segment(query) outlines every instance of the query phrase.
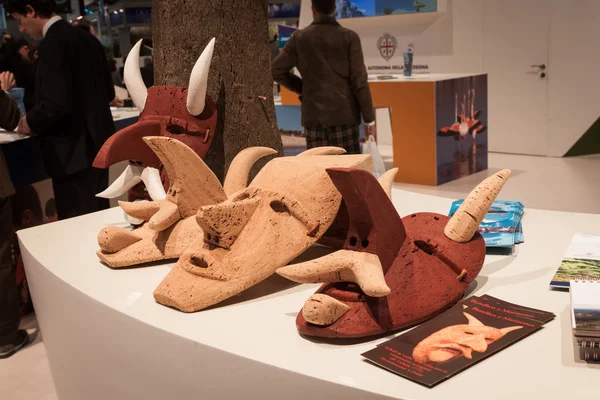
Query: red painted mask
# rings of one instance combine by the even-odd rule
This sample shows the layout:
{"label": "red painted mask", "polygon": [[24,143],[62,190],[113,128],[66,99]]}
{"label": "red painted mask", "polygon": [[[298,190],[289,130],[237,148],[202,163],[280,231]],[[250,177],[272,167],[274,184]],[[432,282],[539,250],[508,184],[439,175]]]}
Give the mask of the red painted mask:
{"label": "red painted mask", "polygon": [[347,221],[342,250],[309,262],[287,266],[276,271],[281,275],[296,282],[325,284],[305,304],[296,321],[299,332],[304,335],[331,338],[359,338],[391,332],[418,324],[440,313],[461,299],[482,268],[485,256],[485,244],[477,228],[511,171],[502,171],[483,182],[472,192],[452,219],[443,215],[431,213],[412,214],[401,219],[382,187],[372,175],[364,171],[344,169],[328,169],[331,179],[342,195],[347,209],[339,214]]}
{"label": "red painted mask", "polygon": [[[95,159],[93,166],[97,168],[107,168],[119,162],[129,160],[130,164],[128,168],[118,180],[99,196],[110,198],[115,198],[129,191],[129,201],[148,198],[144,190],[142,173],[147,167],[158,169],[164,190],[168,189],[168,177],[162,170],[162,166],[156,154],[144,143],[143,138],[149,136],[162,136],[176,139],[184,143],[202,158],[206,157],[216,129],[217,115],[216,105],[206,94],[207,80],[214,47],[214,38],[201,55],[192,71],[188,88],[169,86],[154,86],[148,89],[144,86],[139,67],[139,55],[141,41],[134,46],[125,65],[124,78],[131,97],[138,109],[142,110],[138,122],[117,132],[106,141]],[[143,180],[147,188],[149,182]]]}

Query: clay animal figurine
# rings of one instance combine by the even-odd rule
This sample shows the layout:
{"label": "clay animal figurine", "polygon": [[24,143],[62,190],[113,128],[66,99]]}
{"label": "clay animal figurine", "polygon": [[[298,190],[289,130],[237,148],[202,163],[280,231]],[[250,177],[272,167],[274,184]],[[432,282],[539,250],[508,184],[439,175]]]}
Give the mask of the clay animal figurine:
{"label": "clay animal figurine", "polygon": [[[372,169],[372,158],[368,155],[331,155],[343,153],[343,149],[317,148],[295,157],[275,158],[266,164],[249,185],[225,185],[227,200],[220,203],[202,207],[195,217],[203,232],[203,236],[187,249],[153,294],[157,302],[187,312],[199,311],[229,298],[262,281],[293,260],[322,238],[336,218],[343,197],[327,175],[326,169],[340,167],[361,170],[368,175]],[[391,190],[392,179],[385,175],[381,180],[390,186],[387,190]]]}
{"label": "clay animal figurine", "polygon": [[198,237],[202,237],[202,231],[196,221],[195,215],[202,206],[218,204],[227,199],[226,188],[245,187],[250,169],[256,160],[268,155],[276,154],[276,150],[260,147],[245,149],[234,158],[227,175],[224,189],[217,178],[196,152],[179,140],[167,137],[143,137],[143,139],[162,163],[171,183],[164,199],[150,202],[119,202],[120,207],[131,217],[148,222],[140,228],[133,230],[127,230],[113,226],[106,227],[99,232],[98,241],[100,249],[97,253],[101,261],[113,268],[127,267],[151,262],[178,258]]}
{"label": "clay animal figurine", "polygon": [[463,315],[468,319],[468,324],[449,326],[438,331],[429,336],[417,344],[413,351],[412,356],[415,361],[420,364],[433,363],[443,364],[464,357],[471,360],[473,351],[481,353],[487,351],[489,345],[504,337],[507,333],[523,328],[522,326],[514,326],[503,328],[498,328],[486,326],[474,317],[464,311]]}
{"label": "clay animal figurine", "polygon": [[335,338],[361,338],[407,328],[431,318],[459,301],[482,268],[485,256],[485,242],[477,230],[480,223],[510,174],[510,170],[504,170],[485,180],[475,188],[452,218],[435,213],[419,213],[400,218],[392,203],[373,176],[363,171],[339,168],[326,170],[342,195],[347,208],[349,223],[343,249],[321,258],[280,268],[277,273],[293,281],[303,283],[325,283],[304,305],[296,320],[299,333],[308,336]]}
{"label": "clay animal figurine", "polygon": [[[164,172],[160,175],[161,163],[152,150],[143,143],[143,138],[149,136],[159,136],[173,138],[183,142],[202,158],[205,158],[213,139],[216,127],[217,115],[216,105],[207,94],[208,76],[216,39],[212,39],[196,62],[191,74],[188,88],[169,86],[155,86],[146,88],[141,76],[139,61],[141,39],[132,49],[124,67],[124,80],[133,102],[141,112],[138,122],[116,133],[107,140],[96,157],[93,166],[97,168],[108,168],[120,161],[129,160],[129,165],[120,177],[108,188],[97,196],[105,198],[115,198],[129,192],[128,201],[141,199],[152,200],[163,200],[166,196],[165,191],[169,188],[168,178]],[[129,220],[136,225],[144,221]]]}

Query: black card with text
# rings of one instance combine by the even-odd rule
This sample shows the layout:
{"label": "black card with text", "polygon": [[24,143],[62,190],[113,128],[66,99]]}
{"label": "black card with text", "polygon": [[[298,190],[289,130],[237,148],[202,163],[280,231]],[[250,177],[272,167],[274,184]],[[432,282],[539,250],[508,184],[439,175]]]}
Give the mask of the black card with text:
{"label": "black card with text", "polygon": [[427,387],[432,387],[468,368],[482,360],[522,339],[538,330],[547,322],[554,318],[554,314],[510,303],[485,295],[464,300],[445,312],[408,332],[386,342],[361,355],[368,361]]}

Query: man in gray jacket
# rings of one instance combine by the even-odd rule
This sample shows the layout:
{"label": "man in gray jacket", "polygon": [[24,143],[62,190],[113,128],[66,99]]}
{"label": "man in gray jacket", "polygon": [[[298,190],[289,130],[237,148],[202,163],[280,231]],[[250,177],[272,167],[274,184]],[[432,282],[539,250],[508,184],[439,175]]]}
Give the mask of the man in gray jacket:
{"label": "man in gray jacket", "polygon": [[[20,318],[19,304],[15,272],[12,261],[11,248],[13,231],[12,226],[12,218],[10,197],[15,192],[10,179],[4,156],[0,149],[0,359],[9,357],[27,344],[29,339],[26,331],[18,329]],[[0,128],[7,130],[14,130],[17,126],[20,116],[19,108],[7,92],[6,76],[0,76],[0,84],[2,88],[0,92]]]}
{"label": "man in gray jacket", "polygon": [[[375,115],[359,36],[354,32],[341,26],[334,17],[336,8],[334,0],[312,0],[314,22],[304,29],[296,31],[289,39],[284,49],[272,63],[273,80],[299,95],[302,103],[302,124],[306,132],[308,148],[323,146],[336,146],[345,148],[349,154],[360,154],[359,131],[361,116],[366,125],[366,135],[375,135]],[[300,73],[301,78],[290,72],[295,66]]]}

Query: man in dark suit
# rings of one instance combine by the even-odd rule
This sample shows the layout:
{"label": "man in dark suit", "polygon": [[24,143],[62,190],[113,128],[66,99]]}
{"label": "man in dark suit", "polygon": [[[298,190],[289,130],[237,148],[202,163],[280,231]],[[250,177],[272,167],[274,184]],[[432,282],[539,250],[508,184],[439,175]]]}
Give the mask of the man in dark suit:
{"label": "man in dark suit", "polygon": [[96,198],[96,194],[104,190],[108,184],[108,171],[93,168],[92,163],[101,146],[116,131],[109,106],[115,95],[103,47],[96,38],[64,21],[55,14],[55,0],[5,0],[6,8],[19,23],[20,30],[35,39],[41,39],[35,82],[35,105],[19,123],[18,132],[40,134],[45,168],[52,180],[59,220],[109,208],[108,200]]}
{"label": "man in dark suit", "polygon": [[[348,153],[360,153],[359,128],[362,118],[366,124],[366,134],[375,136],[375,115],[359,36],[354,32],[341,26],[334,17],[336,6],[335,0],[312,0],[312,6],[314,21],[311,25],[292,34],[285,47],[273,61],[272,66],[273,79],[290,90],[300,95],[302,103],[302,123],[306,132],[308,148],[323,146],[335,146],[345,148]],[[289,72],[295,67],[300,71],[301,78]]]}
{"label": "man in dark suit", "polygon": [[[15,192],[11,182],[7,166],[2,152],[0,149],[0,359],[9,357],[27,344],[29,339],[26,331],[18,329],[20,320],[19,309],[19,302],[15,272],[12,261],[11,250],[13,230],[13,221],[10,198]],[[0,128],[7,130],[13,130],[18,124],[20,112],[17,105],[6,91],[11,88],[6,75],[1,75],[0,80]],[[14,78],[12,78],[12,85],[14,87]]]}

